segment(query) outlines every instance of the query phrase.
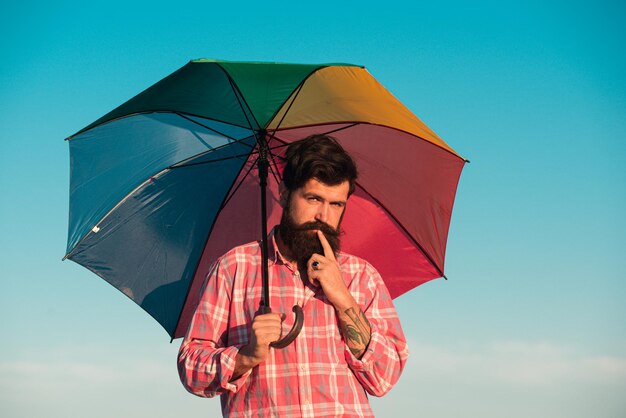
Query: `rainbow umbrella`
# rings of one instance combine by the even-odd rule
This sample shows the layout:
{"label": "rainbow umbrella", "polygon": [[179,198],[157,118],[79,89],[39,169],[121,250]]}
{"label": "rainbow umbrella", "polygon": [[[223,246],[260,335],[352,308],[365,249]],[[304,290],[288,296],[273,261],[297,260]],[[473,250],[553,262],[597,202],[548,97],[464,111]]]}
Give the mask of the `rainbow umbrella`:
{"label": "rainbow umbrella", "polygon": [[[277,195],[286,145],[313,134],[332,134],[354,158],[359,170],[359,182],[344,214],[342,249],[369,261],[379,270],[393,298],[423,283],[444,275],[444,258],[453,203],[464,160],[370,75],[364,67],[344,64],[308,65],[217,61],[202,59],[194,60],[68,138],[71,162],[69,230],[66,257],[84,266],[120,290],[153,316],[173,339],[184,335],[196,306],[198,295],[211,263],[234,246],[266,237],[266,226],[279,223],[281,211]],[[265,293],[280,300],[280,289],[265,289]],[[267,181],[259,179],[265,170]]]}

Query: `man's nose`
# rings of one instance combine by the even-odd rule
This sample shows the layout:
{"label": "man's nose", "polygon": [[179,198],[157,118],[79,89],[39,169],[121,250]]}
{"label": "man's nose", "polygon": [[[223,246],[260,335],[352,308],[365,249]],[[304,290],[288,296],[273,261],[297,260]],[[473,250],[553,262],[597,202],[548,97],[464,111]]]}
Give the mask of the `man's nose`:
{"label": "man's nose", "polygon": [[327,204],[320,204],[318,208],[315,218],[317,221],[321,221],[322,222],[327,223],[328,217],[329,205]]}

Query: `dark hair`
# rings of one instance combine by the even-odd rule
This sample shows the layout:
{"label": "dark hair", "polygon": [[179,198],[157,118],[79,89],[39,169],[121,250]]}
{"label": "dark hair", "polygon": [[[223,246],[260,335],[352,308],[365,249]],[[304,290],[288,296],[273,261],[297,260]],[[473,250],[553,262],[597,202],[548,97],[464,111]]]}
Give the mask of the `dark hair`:
{"label": "dark hair", "polygon": [[354,192],[357,175],[357,168],[352,158],[341,146],[335,138],[322,134],[315,134],[289,145],[286,152],[286,163],[283,173],[283,181],[286,187],[290,191],[300,188],[309,180],[313,178],[325,184],[333,186],[348,181],[349,185],[348,197]]}

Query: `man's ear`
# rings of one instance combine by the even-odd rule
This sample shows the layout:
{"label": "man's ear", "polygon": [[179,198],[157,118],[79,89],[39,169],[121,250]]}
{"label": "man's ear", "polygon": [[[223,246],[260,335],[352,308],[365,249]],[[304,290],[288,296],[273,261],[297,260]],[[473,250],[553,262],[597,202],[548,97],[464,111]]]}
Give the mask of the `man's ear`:
{"label": "man's ear", "polygon": [[281,181],[279,185],[279,202],[282,208],[286,208],[288,201],[289,193],[284,183],[284,182]]}

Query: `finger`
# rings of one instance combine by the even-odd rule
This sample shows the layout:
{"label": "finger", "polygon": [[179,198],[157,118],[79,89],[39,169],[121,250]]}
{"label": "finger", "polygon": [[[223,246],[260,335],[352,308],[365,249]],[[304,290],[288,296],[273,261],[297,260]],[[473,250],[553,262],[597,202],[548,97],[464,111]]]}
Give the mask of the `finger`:
{"label": "finger", "polygon": [[268,316],[268,321],[281,323],[284,318],[284,313],[280,313],[276,312],[274,313],[272,313],[271,316]]}
{"label": "finger", "polygon": [[267,321],[257,321],[252,324],[252,330],[258,335],[262,335],[273,334],[278,332],[280,334],[282,326],[280,321],[269,320]]}
{"label": "finger", "polygon": [[316,270],[320,268],[321,268],[324,257],[316,253],[314,253],[309,259],[307,263],[307,269],[310,270]]}
{"label": "finger", "polygon": [[319,272],[318,270],[314,270],[310,268],[308,271],[308,280],[313,283],[318,283],[319,281]]}
{"label": "finger", "polygon": [[258,315],[254,318],[254,322],[261,323],[280,323],[284,317],[284,314],[280,313],[276,313],[272,312],[272,313]]}
{"label": "finger", "polygon": [[320,241],[324,250],[324,256],[329,259],[335,261],[336,261],[335,258],[334,253],[330,245],[325,236],[321,230],[317,230],[317,234]]}
{"label": "finger", "polygon": [[325,266],[326,266],[329,260],[328,258],[323,255],[317,253],[313,253],[307,262],[307,269],[310,270],[320,270]]}
{"label": "finger", "polygon": [[266,334],[272,335],[276,334],[280,335],[282,329],[280,324],[272,324],[271,326],[269,325],[264,326],[256,329],[258,335],[268,335]]}
{"label": "finger", "polygon": [[282,334],[280,326],[273,328],[266,328],[258,330],[257,335],[258,341],[262,342],[264,345],[268,345],[272,342],[279,340]]}

